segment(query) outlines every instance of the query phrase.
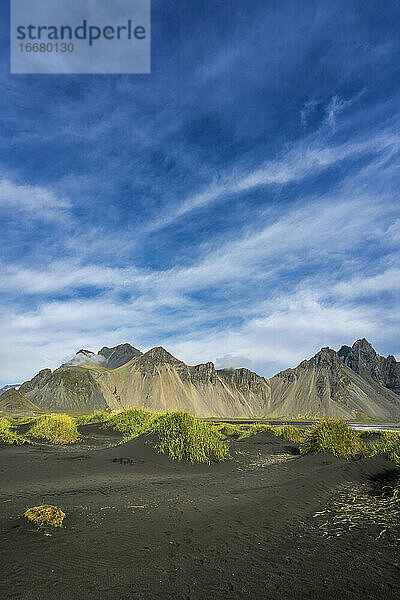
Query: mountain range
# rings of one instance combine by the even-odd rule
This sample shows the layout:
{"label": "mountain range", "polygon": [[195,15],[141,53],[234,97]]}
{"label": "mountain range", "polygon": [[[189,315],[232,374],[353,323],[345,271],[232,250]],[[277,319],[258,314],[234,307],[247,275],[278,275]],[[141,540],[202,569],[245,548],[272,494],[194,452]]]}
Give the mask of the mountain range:
{"label": "mountain range", "polygon": [[302,361],[297,367],[284,370],[268,380],[245,368],[233,369],[215,369],[213,362],[189,366],[161,347],[156,347],[144,353],[127,343],[110,348],[104,347],[96,354],[89,350],[81,349],[72,360],[53,371],[45,369],[20,386],[19,391],[26,401],[41,409],[86,411],[113,410],[130,407],[141,407],[149,410],[160,411],[183,409],[199,416],[243,417],[287,417],[306,416],[310,417],[335,416],[346,418],[358,418],[369,417],[387,419],[400,417],[400,364],[393,356],[381,357],[366,339],[359,339],[351,347],[344,346],[338,351],[325,347],[309,360]]}

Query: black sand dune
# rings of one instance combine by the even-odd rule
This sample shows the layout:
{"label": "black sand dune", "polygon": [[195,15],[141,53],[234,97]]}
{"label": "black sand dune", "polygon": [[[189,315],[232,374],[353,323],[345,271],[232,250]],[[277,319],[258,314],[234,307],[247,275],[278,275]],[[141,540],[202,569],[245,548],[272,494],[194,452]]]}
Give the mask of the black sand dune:
{"label": "black sand dune", "polygon": [[[380,499],[382,490],[396,472],[393,466],[382,458],[350,462],[323,455],[299,457],[297,447],[267,433],[231,443],[232,460],[208,466],[173,462],[157,453],[141,438],[116,447],[105,447],[120,440],[119,436],[92,425],[81,427],[85,439],[75,447],[0,447],[0,507],[1,557],[0,598],[9,600],[96,599],[107,600],[154,599],[245,599],[398,598],[400,529],[398,510],[392,502]],[[64,528],[39,530],[19,517],[27,508],[44,503],[59,505],[67,514]]]}

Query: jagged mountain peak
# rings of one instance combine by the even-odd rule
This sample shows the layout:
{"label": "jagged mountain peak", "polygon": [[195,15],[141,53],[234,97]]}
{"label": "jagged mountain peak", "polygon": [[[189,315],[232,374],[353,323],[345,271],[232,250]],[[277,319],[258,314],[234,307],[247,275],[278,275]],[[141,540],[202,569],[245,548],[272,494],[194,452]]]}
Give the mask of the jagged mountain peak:
{"label": "jagged mountain peak", "polygon": [[362,338],[355,341],[352,346],[353,351],[356,351],[376,356],[377,354],[371,343],[365,338]]}
{"label": "jagged mountain peak", "polygon": [[81,349],[75,353],[77,354],[75,355],[83,354],[85,356],[90,356],[96,354],[92,351],[87,349]]}
{"label": "jagged mountain peak", "polygon": [[110,347],[104,346],[98,353],[98,355],[104,357],[106,360],[105,366],[110,369],[117,368],[125,364],[134,358],[142,355],[142,352],[128,343],[124,343],[118,345],[114,347]]}
{"label": "jagged mountain peak", "polygon": [[[337,353],[338,352],[327,346],[321,348],[316,354],[309,359],[303,360],[297,367],[285,370],[281,373],[294,372],[299,369],[314,369],[318,367],[328,366],[331,368],[335,368],[339,366],[339,361]],[[279,372],[276,376],[280,376]]]}
{"label": "jagged mountain peak", "polygon": [[103,346],[101,350],[97,353],[103,355],[105,355],[104,354],[113,352],[117,350],[120,350],[124,349],[132,351],[136,353],[142,354],[142,352],[127,342],[125,342],[112,347]]}
{"label": "jagged mountain peak", "polygon": [[352,346],[353,348],[360,347],[364,347],[373,348],[372,344],[364,337],[365,338],[360,338],[355,341]]}
{"label": "jagged mountain peak", "polygon": [[164,364],[181,365],[185,365],[185,363],[174,356],[161,346],[157,346],[152,348],[145,353],[140,356],[137,362],[143,364],[160,365]]}
{"label": "jagged mountain peak", "polygon": [[400,395],[400,365],[393,356],[384,357],[378,354],[368,340],[364,338],[355,341],[352,347],[346,346],[342,346],[338,352],[338,355],[342,363],[364,378],[371,379],[395,393]]}

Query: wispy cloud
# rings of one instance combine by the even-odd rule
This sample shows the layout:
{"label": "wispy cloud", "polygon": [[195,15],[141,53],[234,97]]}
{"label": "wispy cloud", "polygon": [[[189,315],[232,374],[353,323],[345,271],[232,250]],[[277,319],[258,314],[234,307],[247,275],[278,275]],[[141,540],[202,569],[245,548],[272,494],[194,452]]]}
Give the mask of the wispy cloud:
{"label": "wispy cloud", "polygon": [[262,186],[275,185],[286,185],[317,174],[346,160],[354,159],[358,157],[398,152],[400,145],[400,137],[394,133],[384,130],[366,139],[334,145],[324,144],[319,135],[301,141],[288,150],[280,157],[266,163],[261,167],[245,173],[233,172],[222,181],[215,181],[210,186],[199,193],[189,197],[180,204],[164,213],[152,223],[144,228],[144,232],[154,232],[173,223],[185,215],[194,211],[235,195],[252,191]]}
{"label": "wispy cloud", "polygon": [[17,184],[11,181],[7,178],[0,179],[0,209],[14,211],[24,214],[30,218],[35,219],[54,220],[65,216],[71,205],[68,200],[58,197],[52,190],[39,186],[27,184]]}

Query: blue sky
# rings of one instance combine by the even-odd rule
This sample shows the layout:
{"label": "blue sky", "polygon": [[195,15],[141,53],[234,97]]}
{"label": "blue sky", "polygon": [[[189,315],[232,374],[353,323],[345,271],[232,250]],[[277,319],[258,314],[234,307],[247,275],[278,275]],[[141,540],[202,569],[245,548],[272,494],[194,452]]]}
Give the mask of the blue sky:
{"label": "blue sky", "polygon": [[400,103],[400,7],[397,1],[230,1],[153,1],[152,6],[152,75],[9,75],[8,12],[1,7],[0,182],[1,255],[0,324],[0,384],[23,381],[45,366],[54,368],[82,346],[94,349],[127,341],[144,350],[160,344],[190,364],[212,360],[219,366],[248,366],[267,377],[314,354],[321,346],[339,347],[366,336],[380,353],[399,355],[400,227],[399,191]]}

